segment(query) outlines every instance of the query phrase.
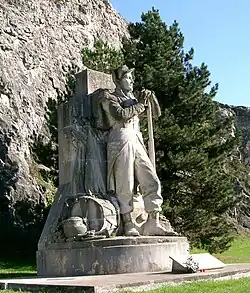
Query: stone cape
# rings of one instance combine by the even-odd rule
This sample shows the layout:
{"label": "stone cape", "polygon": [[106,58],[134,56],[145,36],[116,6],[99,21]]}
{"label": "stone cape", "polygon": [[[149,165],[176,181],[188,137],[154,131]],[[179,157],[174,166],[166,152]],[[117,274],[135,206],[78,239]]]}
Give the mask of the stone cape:
{"label": "stone cape", "polygon": [[[112,88],[112,84],[111,77],[101,73],[88,70],[85,70],[77,75],[76,94],[66,103],[61,104],[58,111],[59,166],[59,188],[47,220],[39,243],[43,242],[50,243],[59,240],[54,239],[56,234],[60,239],[60,241],[64,241],[62,230],[62,221],[72,216],[82,216],[79,211],[83,205],[78,206],[78,198],[85,196],[106,200],[112,197],[106,194],[106,175],[107,171],[106,146],[105,138],[108,133],[104,130],[97,129],[94,125],[94,117],[93,110],[100,94],[106,92],[97,89],[107,87]],[[93,212],[91,217],[97,217]],[[74,210],[74,214],[71,214],[71,210]],[[115,207],[118,208],[116,204],[114,203]]]}
{"label": "stone cape", "polygon": [[[77,216],[83,218],[87,227],[87,231],[91,231],[91,235],[105,235],[109,237],[117,234],[118,230],[121,230],[120,221],[120,211],[118,202],[114,192],[107,189],[107,139],[110,127],[102,109],[102,102],[110,97],[109,89],[99,89],[84,97],[82,104],[72,116],[72,124],[63,128],[63,133],[72,143],[73,148],[70,155],[71,163],[70,195],[66,200],[68,201],[66,207],[68,218]],[[84,109],[79,113],[79,109]]]}

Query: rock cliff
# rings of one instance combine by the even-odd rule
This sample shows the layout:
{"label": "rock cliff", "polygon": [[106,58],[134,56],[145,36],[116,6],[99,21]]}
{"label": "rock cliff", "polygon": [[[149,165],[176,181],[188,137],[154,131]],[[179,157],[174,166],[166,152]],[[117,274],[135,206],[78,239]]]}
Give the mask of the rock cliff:
{"label": "rock cliff", "polygon": [[249,169],[250,163],[250,108],[242,106],[234,106],[230,105],[220,104],[221,109],[225,109],[235,115],[236,127],[240,133],[242,139],[241,144],[238,149],[237,155],[243,165],[239,168],[238,179],[235,183],[236,193],[240,196],[240,200],[231,216],[236,220],[239,225],[250,229],[250,175]]}
{"label": "rock cliff", "polygon": [[231,108],[236,114],[236,123],[238,127],[241,132],[242,138],[242,147],[241,149],[243,162],[248,165],[250,165],[250,109],[249,107],[237,106],[231,106]]}
{"label": "rock cliff", "polygon": [[242,163],[243,161],[246,165],[250,165],[250,108],[248,107],[240,106],[226,105],[220,104],[222,107],[234,112],[235,113],[236,123],[236,127],[240,132],[242,139],[242,144],[240,148]]}
{"label": "rock cliff", "polygon": [[34,206],[38,202],[44,200],[34,172],[34,164],[31,154],[31,146],[34,138],[44,131],[44,124],[47,98],[57,98],[58,94],[65,91],[66,75],[71,67],[83,68],[81,51],[85,45],[91,47],[96,39],[103,39],[119,48],[121,39],[127,33],[125,20],[112,8],[108,1],[103,0],[0,0],[0,222],[4,223],[3,218],[8,222],[11,216],[13,222],[22,221],[22,207],[17,212],[17,203],[24,199]]}

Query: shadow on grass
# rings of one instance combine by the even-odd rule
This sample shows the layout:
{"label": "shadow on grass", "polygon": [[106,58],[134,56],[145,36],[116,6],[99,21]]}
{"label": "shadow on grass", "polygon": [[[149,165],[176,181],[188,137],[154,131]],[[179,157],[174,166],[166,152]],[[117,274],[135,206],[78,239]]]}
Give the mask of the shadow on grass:
{"label": "shadow on grass", "polygon": [[30,259],[26,258],[27,259],[16,258],[10,259],[5,257],[3,258],[4,257],[0,258],[0,279],[23,278],[32,277],[36,276],[36,267],[34,259]]}
{"label": "shadow on grass", "polygon": [[26,268],[35,269],[36,265],[36,261],[33,257],[31,258],[23,258],[19,256],[20,257],[11,257],[13,256],[7,257],[1,257],[0,255],[0,269],[19,269]]}
{"label": "shadow on grass", "polygon": [[0,273],[0,279],[8,279],[19,278],[23,278],[36,277],[37,275],[37,273],[35,272],[33,273]]}

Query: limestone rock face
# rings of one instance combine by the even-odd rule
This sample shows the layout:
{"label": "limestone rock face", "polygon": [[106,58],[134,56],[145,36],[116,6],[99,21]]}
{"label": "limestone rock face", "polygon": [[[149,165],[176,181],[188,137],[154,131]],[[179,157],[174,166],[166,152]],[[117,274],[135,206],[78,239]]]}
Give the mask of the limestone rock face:
{"label": "limestone rock face", "polygon": [[235,126],[241,131],[242,139],[242,144],[240,148],[241,158],[242,162],[246,164],[246,165],[250,165],[250,109],[249,107],[239,106],[235,106],[223,104],[219,104],[221,108],[231,112],[234,113],[235,117],[236,124]]}
{"label": "limestone rock face", "polygon": [[[242,144],[239,149],[239,158],[243,164],[244,164],[249,168],[250,164],[250,107],[239,106],[223,105],[222,107],[230,111],[235,113],[236,127],[241,132],[242,140]],[[236,185],[236,190],[240,191],[242,197],[240,207],[236,208],[233,217],[237,220],[238,224],[246,228],[250,229],[250,193],[249,184],[240,185],[239,181]],[[248,178],[250,175],[248,173]]]}
{"label": "limestone rock face", "polygon": [[[236,113],[236,124],[239,129],[240,129],[242,137],[242,146],[240,150],[241,154],[241,159],[244,164],[248,166],[250,166],[250,109],[249,107],[237,106],[230,106],[232,110]],[[248,187],[244,187],[242,191],[244,196],[242,202],[243,204],[240,212],[238,216],[238,220],[240,224],[244,227],[250,229],[250,191]]]}
{"label": "limestone rock face", "polygon": [[231,106],[232,110],[236,113],[236,123],[237,127],[241,130],[242,134],[242,158],[244,163],[248,165],[250,165],[250,109],[249,107],[237,106]]}
{"label": "limestone rock face", "polygon": [[127,34],[126,22],[112,7],[107,1],[97,0],[0,0],[0,160],[0,207],[0,218],[4,212],[15,218],[15,211],[13,207],[17,201],[27,198],[31,201],[42,201],[42,193],[39,189],[32,166],[31,145],[35,137],[43,131],[45,118],[46,104],[48,98],[56,98],[59,92],[65,91],[65,76],[70,68],[75,67],[82,69],[81,51],[85,45],[91,47],[96,39],[104,39],[119,48],[122,37]]}

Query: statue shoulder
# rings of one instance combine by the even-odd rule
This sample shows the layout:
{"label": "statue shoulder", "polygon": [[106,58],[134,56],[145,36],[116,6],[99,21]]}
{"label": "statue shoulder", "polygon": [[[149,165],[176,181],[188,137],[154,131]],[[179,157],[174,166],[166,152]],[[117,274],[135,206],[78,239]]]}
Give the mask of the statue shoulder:
{"label": "statue shoulder", "polygon": [[110,100],[116,100],[119,98],[115,95],[114,91],[113,93],[110,89],[108,89],[101,88],[97,90],[91,94],[93,98],[94,97],[101,103],[106,102]]}
{"label": "statue shoulder", "polygon": [[113,92],[110,90],[105,90],[104,92],[104,96],[106,99],[107,100],[113,100],[118,101],[118,97],[115,92]]}
{"label": "statue shoulder", "polygon": [[100,88],[91,94],[92,113],[94,122],[94,127],[101,130],[109,130],[111,127],[112,121],[111,123],[109,112],[109,101],[110,101],[114,98],[113,93],[110,91],[112,90]]}

